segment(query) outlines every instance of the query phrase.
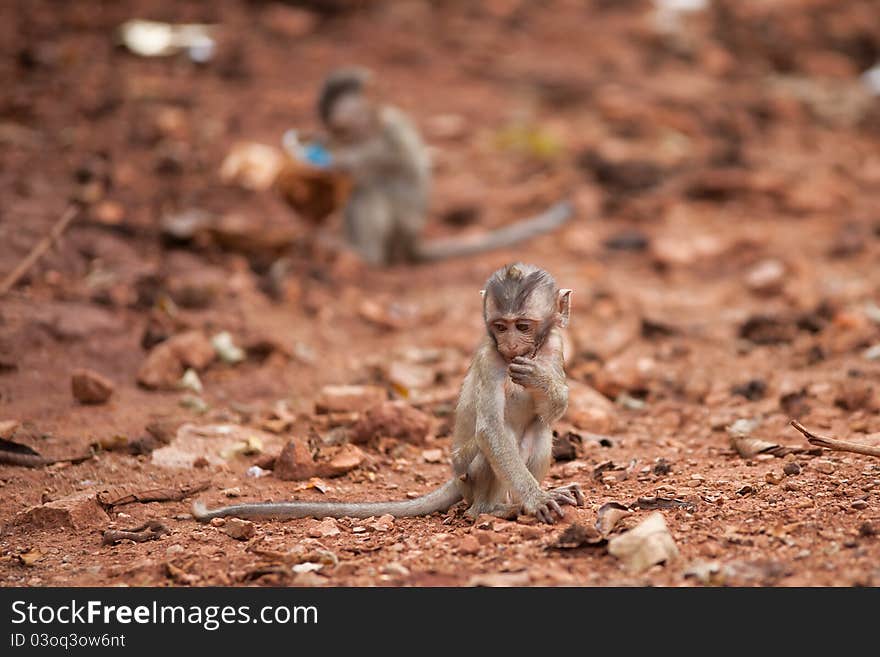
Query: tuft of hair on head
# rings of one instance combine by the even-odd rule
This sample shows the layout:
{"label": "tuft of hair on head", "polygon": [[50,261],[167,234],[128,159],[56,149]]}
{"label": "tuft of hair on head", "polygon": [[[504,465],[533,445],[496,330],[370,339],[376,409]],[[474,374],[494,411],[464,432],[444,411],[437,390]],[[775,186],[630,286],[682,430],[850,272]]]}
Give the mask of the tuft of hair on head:
{"label": "tuft of hair on head", "polygon": [[361,93],[371,78],[370,70],[359,67],[347,67],[334,70],[325,78],[318,101],[318,113],[321,119],[325,123],[329,122],[331,113],[335,104],[344,96],[350,93]]}
{"label": "tuft of hair on head", "polygon": [[556,289],[555,281],[549,273],[537,266],[520,263],[514,263],[500,268],[490,276],[485,287],[487,297],[491,297],[496,307],[502,312],[514,312],[521,309],[532,294],[539,290],[551,300]]}

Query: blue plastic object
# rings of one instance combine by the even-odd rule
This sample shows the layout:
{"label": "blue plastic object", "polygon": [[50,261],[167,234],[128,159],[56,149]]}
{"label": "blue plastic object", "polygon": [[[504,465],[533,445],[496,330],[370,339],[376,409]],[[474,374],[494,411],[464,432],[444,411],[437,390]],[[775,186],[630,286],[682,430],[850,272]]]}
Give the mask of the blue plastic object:
{"label": "blue plastic object", "polygon": [[331,165],[332,161],[332,157],[329,151],[320,144],[313,142],[305,145],[304,152],[305,160],[310,163],[318,167],[325,168]]}

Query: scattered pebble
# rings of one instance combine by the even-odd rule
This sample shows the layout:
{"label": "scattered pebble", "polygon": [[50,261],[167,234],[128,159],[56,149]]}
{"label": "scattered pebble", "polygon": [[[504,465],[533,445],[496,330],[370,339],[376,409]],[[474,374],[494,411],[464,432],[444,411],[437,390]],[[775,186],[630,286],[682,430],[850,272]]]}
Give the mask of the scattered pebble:
{"label": "scattered pebble", "polygon": [[770,471],[765,474],[765,481],[770,484],[776,485],[782,482],[784,478],[784,475],[774,470],[775,471]]}
{"label": "scattered pebble", "polygon": [[831,474],[835,472],[836,466],[830,461],[823,459],[817,459],[812,462],[813,468],[818,471],[824,474]]}
{"label": "scattered pebble", "polygon": [[72,374],[71,381],[71,388],[74,398],[81,403],[86,404],[101,404],[106,402],[112,395],[114,391],[114,385],[110,380],[94,371],[86,369],[78,369]]}
{"label": "scattered pebble", "polygon": [[801,474],[801,468],[799,464],[795,462],[787,462],[783,468],[784,474],[788,476],[795,476]]}
{"label": "scattered pebble", "polygon": [[868,508],[869,505],[867,501],[863,500],[856,500],[851,503],[851,507],[857,510],[862,510]]}
{"label": "scattered pebble", "polygon": [[211,340],[212,345],[220,359],[229,364],[235,364],[245,360],[245,353],[242,349],[235,345],[232,337],[229,332],[224,331],[213,336]]}
{"label": "scattered pebble", "polygon": [[472,535],[466,535],[460,539],[457,548],[457,552],[462,555],[476,555],[480,549],[480,544],[477,538]]}
{"label": "scattered pebble", "polygon": [[256,535],[256,527],[253,522],[236,518],[229,518],[223,528],[224,533],[236,540],[247,540]]}
{"label": "scattered pebble", "polygon": [[179,382],[179,387],[182,389],[189,390],[194,393],[201,394],[204,390],[202,383],[196,371],[189,367],[184,373]]}
{"label": "scattered pebble", "polygon": [[440,463],[443,459],[443,451],[438,448],[433,449],[427,449],[422,452],[422,458],[428,463]]}

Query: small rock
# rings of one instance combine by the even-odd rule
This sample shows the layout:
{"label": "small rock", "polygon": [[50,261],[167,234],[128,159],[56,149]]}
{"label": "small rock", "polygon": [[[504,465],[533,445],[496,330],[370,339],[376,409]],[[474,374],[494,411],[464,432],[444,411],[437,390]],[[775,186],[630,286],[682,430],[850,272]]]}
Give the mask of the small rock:
{"label": "small rock", "polygon": [[798,492],[800,489],[800,484],[794,481],[790,480],[786,480],[783,484],[783,490],[790,492]]}
{"label": "small rock", "polygon": [[388,372],[388,381],[397,392],[405,398],[410,396],[413,391],[429,387],[434,383],[436,376],[434,369],[428,366],[402,361],[391,362]]}
{"label": "small rock", "polygon": [[617,423],[617,410],[612,402],[602,394],[588,385],[575,381],[568,381],[569,397],[568,407],[565,418],[580,430],[603,434],[613,431]]}
{"label": "small rock", "polygon": [[785,266],[779,260],[773,259],[766,259],[758,263],[748,271],[745,277],[745,285],[754,293],[764,295],[772,295],[780,292],[784,284],[786,271]]}
{"label": "small rock", "polygon": [[858,510],[862,510],[868,508],[869,505],[867,501],[863,500],[856,500],[851,503],[851,507]]}
{"label": "small rock", "polygon": [[197,394],[201,394],[204,390],[203,386],[199,377],[195,370],[190,368],[185,371],[178,384],[181,389],[189,390]]}
{"label": "small rock", "polygon": [[652,469],[653,474],[660,476],[668,475],[671,471],[671,464],[665,459],[661,457],[657,459]]}
{"label": "small rock", "polygon": [[230,487],[232,488],[227,488],[221,491],[223,495],[229,498],[235,498],[241,496],[241,489],[238,487]]}
{"label": "small rock", "polygon": [[544,536],[544,531],[537,526],[530,526],[522,526],[519,531],[520,535],[523,539],[530,540],[538,539]]}
{"label": "small rock", "polygon": [[770,484],[776,485],[782,482],[785,476],[777,471],[770,471],[765,474],[765,481]]}
{"label": "small rock", "polygon": [[394,517],[388,514],[381,516],[371,525],[374,530],[381,532],[385,532],[389,531],[393,528],[394,524]]}
{"label": "small rock", "polygon": [[178,403],[180,407],[188,409],[200,415],[206,413],[209,409],[209,405],[200,396],[188,394],[181,397]]}
{"label": "small rock", "polygon": [[315,404],[317,413],[358,412],[364,412],[368,409],[384,402],[387,398],[387,394],[383,388],[376,386],[341,386],[332,385],[323,387]]}
{"label": "small rock", "polygon": [[472,535],[466,535],[460,540],[457,548],[457,552],[462,555],[477,555],[480,549],[480,544],[477,538]]}
{"label": "small rock", "polygon": [[215,357],[214,348],[204,335],[197,331],[191,331],[173,336],[155,346],[148,354],[138,373],[137,381],[144,387],[151,389],[175,390],[187,367],[198,371],[208,366]]}
{"label": "small rock", "polygon": [[526,570],[518,572],[505,572],[482,574],[472,576],[468,581],[467,586],[478,587],[520,587],[528,585],[531,581],[531,574]]}
{"label": "small rock", "polygon": [[380,403],[369,408],[353,426],[350,431],[350,440],[354,443],[363,443],[375,436],[394,438],[415,444],[423,444],[428,437],[433,432],[434,422],[433,417],[403,402],[396,401]]}
{"label": "small rock", "polygon": [[443,458],[443,451],[437,447],[433,449],[427,449],[422,451],[422,457],[426,463],[438,463],[442,462]]}
{"label": "small rock", "polygon": [[832,474],[836,468],[834,464],[830,461],[823,459],[817,459],[812,462],[813,468],[818,471],[824,474]]}
{"label": "small rock", "polygon": [[210,525],[216,527],[221,527],[225,525],[226,523],[226,518],[220,517],[216,517],[218,518],[212,518],[210,521]]}
{"label": "small rock", "polygon": [[166,556],[172,557],[184,553],[184,546],[177,544],[175,544],[168,547],[166,551]]}
{"label": "small rock", "polygon": [[308,529],[308,535],[313,538],[325,538],[338,535],[341,531],[335,518],[326,518],[319,522],[318,522]]}
{"label": "small rock", "polygon": [[93,493],[81,493],[29,508],[20,512],[13,518],[12,524],[16,526],[27,526],[36,529],[61,529],[81,531],[103,527],[109,522],[109,518],[97,502],[96,497]]}
{"label": "small rock", "polygon": [[801,474],[801,468],[799,464],[795,462],[786,463],[783,469],[784,474],[788,476],[795,476]]}
{"label": "small rock", "polygon": [[386,574],[399,576],[404,577],[408,576],[410,573],[409,569],[397,562],[390,562],[392,563],[385,564],[382,568],[382,572]]}
{"label": "small rock", "polygon": [[880,360],[880,344],[876,344],[866,349],[862,352],[862,357],[869,360]]}
{"label": "small rock", "polygon": [[214,349],[221,360],[229,364],[235,364],[245,360],[245,352],[235,344],[231,335],[229,332],[224,331],[215,335],[211,340]]}
{"label": "small rock", "polygon": [[274,473],[277,478],[286,481],[295,481],[306,480],[317,475],[317,466],[305,440],[298,438],[293,438],[285,445],[280,454],[275,460]]}
{"label": "small rock", "polygon": [[236,540],[247,540],[256,535],[256,527],[253,522],[236,518],[228,518],[226,523],[223,528],[224,533]]}
{"label": "small rock", "polygon": [[[364,452],[355,445],[349,444],[345,444],[333,449],[333,454],[329,461],[321,462],[317,463],[317,476],[328,477],[333,477],[340,476],[358,467],[364,462],[365,458]],[[277,476],[278,470],[276,465],[275,471]]]}
{"label": "small rock", "polygon": [[114,391],[114,385],[109,379],[91,370],[83,369],[78,369],[72,374],[71,381],[71,387],[74,398],[81,403],[86,404],[100,404],[105,402],[110,398]]}
{"label": "small rock", "polygon": [[214,347],[204,334],[199,331],[189,331],[171,337],[162,344],[168,344],[182,364],[186,367],[201,371],[214,361],[215,357]]}

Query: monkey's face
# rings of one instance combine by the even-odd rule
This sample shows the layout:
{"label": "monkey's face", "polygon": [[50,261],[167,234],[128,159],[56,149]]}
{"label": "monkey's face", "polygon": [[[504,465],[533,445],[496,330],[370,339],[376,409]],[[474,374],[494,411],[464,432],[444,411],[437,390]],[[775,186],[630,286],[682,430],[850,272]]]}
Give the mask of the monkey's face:
{"label": "monkey's face", "polygon": [[328,122],[328,127],[337,139],[344,141],[357,141],[369,136],[373,133],[375,125],[375,108],[368,98],[364,94],[352,92],[344,95],[337,100],[330,111]]}
{"label": "monkey's face", "polygon": [[536,347],[536,340],[539,322],[533,318],[521,317],[494,317],[489,326],[499,354],[508,362],[519,356],[530,356],[534,354]]}

